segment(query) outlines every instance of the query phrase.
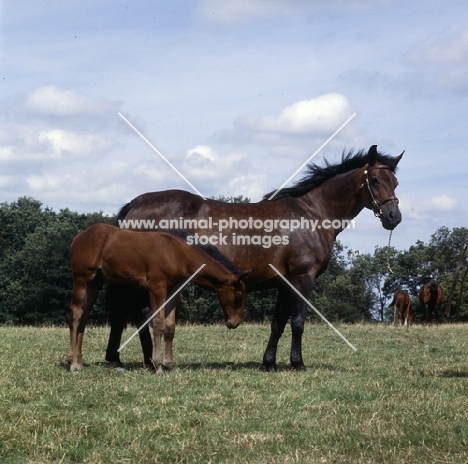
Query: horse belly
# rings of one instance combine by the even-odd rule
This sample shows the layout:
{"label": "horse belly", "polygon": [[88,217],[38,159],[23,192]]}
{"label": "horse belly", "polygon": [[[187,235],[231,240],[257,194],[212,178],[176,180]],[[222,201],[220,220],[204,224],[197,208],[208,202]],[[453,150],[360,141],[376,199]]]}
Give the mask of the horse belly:
{"label": "horse belly", "polygon": [[102,258],[101,269],[106,280],[127,285],[136,286],[145,286],[147,278],[147,268],[145,260],[132,248],[124,247],[114,247],[109,249],[104,248]]}

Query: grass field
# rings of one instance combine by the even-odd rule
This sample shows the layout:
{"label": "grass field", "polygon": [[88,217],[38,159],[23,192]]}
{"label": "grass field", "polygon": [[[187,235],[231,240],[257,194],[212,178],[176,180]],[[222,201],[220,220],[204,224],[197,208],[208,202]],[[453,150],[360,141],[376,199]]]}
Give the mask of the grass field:
{"label": "grass field", "polygon": [[84,343],[85,370],[75,375],[67,371],[68,328],[28,328],[0,327],[0,463],[345,463],[468,463],[468,325],[448,325],[430,328],[413,327],[408,331],[400,327],[376,325],[339,325],[339,330],[359,349],[355,354],[327,325],[307,325],[304,337],[304,357],[307,372],[293,372],[288,368],[290,331],[280,341],[277,374],[261,371],[261,360],[269,333],[268,325],[244,325],[232,332],[221,326],[179,326],[173,347],[177,369],[160,377],[141,368],[139,342],[135,338],[121,354],[129,368],[124,372],[112,370],[103,361],[108,332],[106,328],[88,328]]}

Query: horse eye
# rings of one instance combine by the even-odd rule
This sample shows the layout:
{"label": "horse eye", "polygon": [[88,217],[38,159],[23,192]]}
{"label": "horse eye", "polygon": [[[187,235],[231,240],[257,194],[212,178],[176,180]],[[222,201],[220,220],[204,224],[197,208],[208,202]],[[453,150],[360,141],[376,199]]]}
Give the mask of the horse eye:
{"label": "horse eye", "polygon": [[371,177],[371,182],[376,185],[380,183],[379,178],[377,177]]}

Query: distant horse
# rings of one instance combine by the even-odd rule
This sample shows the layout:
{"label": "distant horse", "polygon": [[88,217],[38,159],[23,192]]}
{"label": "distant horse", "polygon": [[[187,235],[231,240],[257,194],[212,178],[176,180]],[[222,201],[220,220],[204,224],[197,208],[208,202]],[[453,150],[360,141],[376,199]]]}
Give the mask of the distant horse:
{"label": "distant horse", "polygon": [[397,314],[401,324],[407,326],[411,326],[414,320],[414,315],[412,309],[411,301],[409,296],[407,292],[399,290],[395,291],[393,300],[391,304],[394,309],[394,324],[396,324],[397,318]]}
{"label": "distant horse", "polygon": [[430,281],[425,284],[420,290],[419,295],[419,303],[423,306],[424,310],[424,316],[426,324],[432,324],[434,318],[437,323],[437,313],[439,306],[443,303],[444,297],[443,291],[439,284],[434,281]]}
{"label": "distant horse", "polygon": [[[241,269],[252,269],[246,280],[247,291],[276,287],[278,291],[276,307],[271,324],[271,334],[263,359],[266,370],[276,370],[276,355],[278,342],[285,328],[286,323],[290,318],[292,337],[290,359],[292,367],[299,370],[305,369],[302,354],[302,338],[307,312],[307,305],[298,293],[308,298],[313,287],[315,279],[326,270],[336,237],[346,226],[346,220],[352,220],[364,208],[370,208],[386,230],[392,230],[402,221],[395,192],[398,183],[394,173],[403,154],[393,157],[379,153],[375,144],[367,151],[344,154],[340,164],[326,163],[325,168],[309,163],[306,177],[291,187],[282,189],[274,196],[273,191],[257,203],[226,203],[209,199],[205,200],[189,192],[174,190],[142,194],[123,207],[118,216],[119,225],[131,227],[130,220],[145,220],[156,221],[174,219],[183,221],[181,229],[185,229],[195,237],[209,234],[218,240],[217,247]],[[269,264],[273,266],[293,284],[298,294],[285,284]],[[206,231],[211,219],[215,230]]]}
{"label": "distant horse", "polygon": [[[101,274],[108,281],[145,289],[149,294],[151,310],[153,314],[163,305],[169,292],[180,285],[203,265],[205,266],[192,278],[193,282],[209,290],[216,292],[224,313],[227,328],[236,328],[242,320],[244,305],[245,286],[244,281],[247,273],[228,267],[198,247],[188,245],[184,240],[162,232],[148,234],[125,230],[106,224],[96,224],[75,236],[70,248],[70,255],[73,278],[73,294],[69,312],[70,344],[69,362],[71,372],[82,370],[82,342],[87,318],[102,286]],[[153,319],[154,336],[152,362],[159,373],[163,367],[172,368],[172,342],[175,330],[175,319],[162,310]],[[160,344],[162,335],[165,339],[164,361],[161,363]]]}

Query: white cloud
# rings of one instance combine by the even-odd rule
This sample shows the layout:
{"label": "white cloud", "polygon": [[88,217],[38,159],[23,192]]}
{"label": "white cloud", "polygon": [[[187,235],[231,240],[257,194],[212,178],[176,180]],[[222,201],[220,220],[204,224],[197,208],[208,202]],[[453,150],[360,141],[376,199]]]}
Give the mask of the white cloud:
{"label": "white cloud", "polygon": [[38,138],[39,142],[49,145],[49,153],[57,158],[61,158],[65,156],[69,156],[75,158],[79,158],[86,157],[95,153],[102,153],[108,151],[114,144],[101,135],[86,133],[79,133],[58,129],[44,131],[40,131]]}
{"label": "white cloud", "polygon": [[425,62],[433,64],[458,64],[465,63],[468,58],[468,29],[456,37],[449,39],[445,39],[438,36],[433,36],[414,51],[412,56],[415,61],[421,62]]}
{"label": "white cloud", "polygon": [[229,189],[230,195],[234,196],[238,196],[242,195],[251,199],[252,202],[258,201],[265,195],[265,191],[264,186],[266,182],[266,175],[256,175],[252,174],[250,175],[240,175],[229,182]]}
{"label": "white cloud", "polygon": [[29,127],[20,125],[10,125],[11,134],[7,134],[7,130],[0,133],[0,161],[6,161],[16,163],[23,161],[50,161],[80,159],[92,156],[99,156],[109,151],[113,147],[114,142],[101,135],[83,132],[77,132],[60,129],[40,129],[33,126]]}
{"label": "white cloud", "polygon": [[286,107],[275,117],[269,116],[265,116],[259,119],[252,117],[246,118],[239,121],[241,125],[249,126],[253,129],[270,132],[301,134],[336,130],[352,113],[351,106],[346,97],[338,93],[330,93],[312,99],[300,101]]}
{"label": "white cloud", "polygon": [[322,0],[227,0],[223,1],[215,0],[201,0],[198,5],[196,11],[196,15],[205,21],[224,24],[232,24],[249,21],[254,19],[288,15],[311,14],[324,9],[331,11],[338,12],[367,8],[378,3],[385,3],[386,0],[346,0],[330,0],[326,2]]}
{"label": "white cloud", "polygon": [[207,180],[225,179],[227,175],[231,175],[236,172],[236,168],[243,159],[243,155],[238,153],[234,153],[227,155],[220,155],[216,150],[209,146],[205,145],[199,145],[187,151],[184,161],[185,174],[191,178]]}
{"label": "white cloud", "polygon": [[405,219],[417,221],[429,221],[435,217],[435,212],[439,213],[437,217],[444,216],[442,217],[449,216],[445,213],[449,213],[454,210],[458,203],[456,199],[445,194],[442,194],[428,199],[417,195],[402,195],[400,198],[400,208]]}
{"label": "white cloud", "polygon": [[85,113],[91,110],[94,105],[91,99],[83,95],[78,94],[72,90],[63,90],[53,85],[37,88],[27,99],[25,103],[25,109],[32,113],[59,116],[75,115]]}
{"label": "white cloud", "polygon": [[444,212],[451,211],[456,207],[457,203],[456,199],[452,198],[447,195],[443,194],[442,195],[435,197],[431,198],[430,200],[430,204],[432,207],[438,211]]}
{"label": "white cloud", "polygon": [[197,12],[203,19],[215,22],[224,23],[234,23],[249,20],[254,18],[272,16],[291,13],[294,9],[294,4],[298,3],[293,0],[286,1],[278,0],[241,0],[220,2],[216,0],[203,0],[198,4]]}
{"label": "white cloud", "polygon": [[408,55],[408,61],[416,69],[423,69],[420,79],[424,79],[429,82],[432,87],[447,89],[458,91],[466,91],[468,87],[466,76],[468,72],[468,29],[455,36],[447,37],[440,34],[433,36],[412,48]]}
{"label": "white cloud", "polygon": [[[119,205],[136,195],[137,190],[132,187],[145,185],[148,179],[147,172],[139,171],[126,163],[118,161],[114,162],[101,161],[91,165],[76,166],[74,171],[63,165],[58,164],[39,173],[31,173],[25,176],[25,182],[28,189],[28,194],[40,199],[46,203],[51,202],[56,205],[71,207],[82,204],[97,205],[97,209],[101,209],[108,213],[115,213]],[[128,182],[129,178],[133,182]]]}
{"label": "white cloud", "polygon": [[38,88],[31,93],[27,98],[24,105],[24,109],[29,113],[38,115],[62,117],[95,114],[101,114],[116,106],[116,103],[102,100],[100,101],[94,100],[85,95],[72,90],[62,89],[54,85],[49,85]]}

